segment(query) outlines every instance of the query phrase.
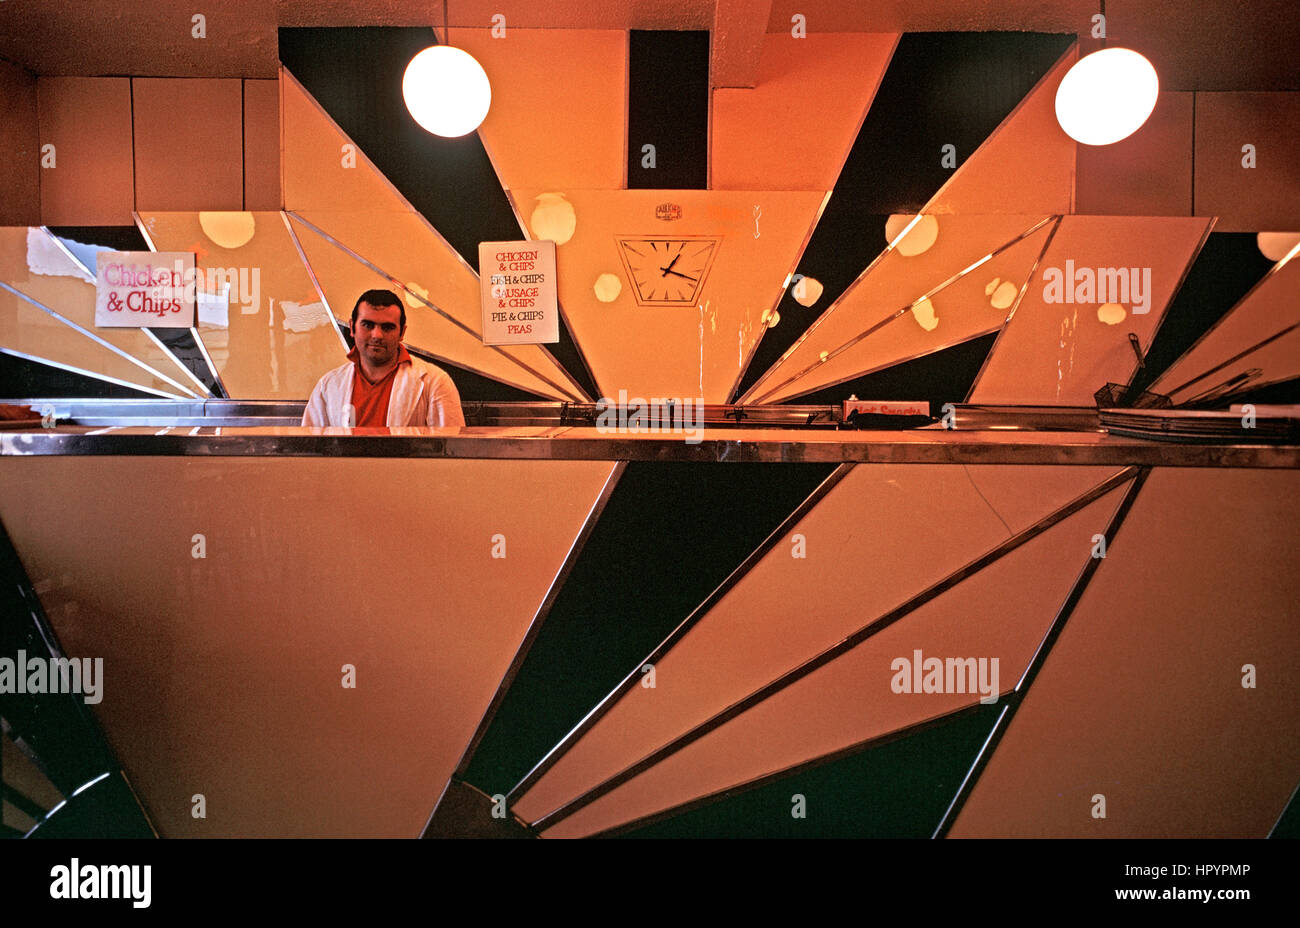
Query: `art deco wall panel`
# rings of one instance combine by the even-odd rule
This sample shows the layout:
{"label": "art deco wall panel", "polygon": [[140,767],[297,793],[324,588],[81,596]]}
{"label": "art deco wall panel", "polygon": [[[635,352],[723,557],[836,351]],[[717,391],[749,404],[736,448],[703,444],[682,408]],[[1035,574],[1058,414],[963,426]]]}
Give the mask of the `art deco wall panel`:
{"label": "art deco wall panel", "polygon": [[787,32],[766,35],[759,54],[758,84],[752,88],[718,88],[713,91],[710,143],[711,188],[721,190],[831,190],[892,55],[898,36],[890,34],[812,34],[798,41]]}
{"label": "art deco wall panel", "polygon": [[[667,653],[654,662],[662,684],[648,701],[636,688],[624,697],[513,805],[529,821],[542,816],[850,634],[1091,488],[1114,472],[1107,469],[858,465],[750,571]],[[1019,492],[1019,501],[1004,513],[991,507],[989,497],[1002,501]],[[804,540],[806,558],[793,557],[798,533]]]}
{"label": "art deco wall panel", "polygon": [[1186,403],[1214,390],[1245,373],[1254,386],[1300,377],[1300,261],[1300,253],[1293,253],[1289,260],[1281,262],[1187,352],[1150,386],[1152,391],[1169,395],[1177,403]]}
{"label": "art deco wall panel", "polygon": [[[38,458],[3,458],[0,514],[66,653],[103,655],[103,695],[95,714],[160,833],[165,836],[418,836],[614,466],[611,462],[559,462],[348,459]],[[206,819],[190,816],[195,793],[206,796]],[[85,495],[89,483],[114,487],[113,494]],[[505,557],[493,558],[494,534],[502,534]],[[346,664],[355,669],[355,687],[345,687]]]}
{"label": "art deco wall panel", "polygon": [[[1042,235],[1049,231],[1046,215],[943,216],[924,221],[936,230],[933,245],[918,254],[911,248],[888,248],[866,269],[840,299],[826,309],[779,363],[746,394],[747,401],[777,402],[883,365],[900,361],[1000,327],[1006,317],[1010,303],[997,310],[982,289],[996,277],[1013,279],[1017,292],[1042,248]],[[953,311],[937,311],[939,325],[927,330],[930,318],[900,318],[832,358],[832,354],[982,259],[1000,249],[1007,249],[995,259],[999,268],[986,275],[987,264],[972,273],[979,286],[971,298],[980,300]],[[925,233],[919,222],[901,245]],[[1016,240],[1038,227],[1032,238],[1039,244]],[[943,291],[931,298],[936,307],[943,305]]]}
{"label": "art deco wall panel", "polygon": [[1095,393],[1109,382],[1127,383],[1137,366],[1137,357],[1127,335],[1136,334],[1142,351],[1148,350],[1169,302],[1209,231],[1211,220],[1193,218],[1097,217],[1065,216],[1022,301],[995,344],[968,398],[971,403],[1007,403],[1092,406]]}
{"label": "art deco wall panel", "polygon": [[[60,249],[51,235],[40,228],[0,228],[0,330],[0,346],[35,359],[61,365],[142,388],[169,397],[195,397],[193,384],[174,360],[144,330],[136,328],[95,328],[95,288],[91,274]],[[59,314],[64,322],[44,310]]]}
{"label": "art deco wall panel", "polygon": [[235,79],[163,79],[137,78],[132,80],[135,166],[135,203],[138,210],[238,210],[244,208],[243,177],[243,116],[242,81]]}
{"label": "art deco wall panel", "polygon": [[[955,824],[952,837],[1265,837],[1286,806],[1300,768],[1300,744],[1294,735],[1300,696],[1293,682],[1300,671],[1300,653],[1295,632],[1300,586],[1292,555],[1300,541],[1300,475],[1294,471],[1161,469],[1151,474],[1005,734]],[[1105,817],[1093,816],[1103,796]]]}
{"label": "art deco wall panel", "polygon": [[[832,753],[977,703],[981,697],[980,685],[999,694],[1012,690],[1088,557],[1093,533],[1102,531],[1123,490],[1114,490],[1041,535],[1024,544],[830,663],[795,682],[542,833],[546,837],[576,837],[592,834]],[[937,655],[971,657],[983,661],[984,677],[963,679],[963,692],[930,693],[896,690],[894,660],[904,657],[915,680],[922,679],[911,668],[919,650],[922,660]],[[655,704],[665,692],[634,689],[632,698]]]}
{"label": "art deco wall panel", "polygon": [[[645,397],[703,397],[706,403],[723,403],[759,333],[763,313],[775,306],[823,201],[824,192],[750,192],[681,190],[559,191],[575,222],[573,236],[557,248],[558,296],[602,394],[615,398],[620,390]],[[705,248],[697,267],[672,266],[670,256],[656,261],[650,241],[675,250],[693,242],[687,263]],[[542,190],[515,190],[516,200],[531,226]],[[617,283],[613,300],[602,303],[594,290],[601,275],[611,275]],[[671,303],[660,298],[659,285],[682,279],[693,286],[670,294]],[[680,219],[668,221],[661,218],[664,203],[680,209]]]}
{"label": "art deco wall panel", "polygon": [[511,28],[507,25],[504,37],[494,38],[490,29],[452,29],[450,43],[471,53],[483,65],[492,87],[492,107],[478,132],[507,191],[522,187],[619,189],[624,186],[627,91],[627,33],[623,31],[569,30]]}
{"label": "art deco wall panel", "polygon": [[40,77],[37,82],[41,146],[53,145],[54,167],[42,169],[40,185],[42,223],[48,225],[130,225],[134,198],[134,174],[130,80],[122,78]]}
{"label": "art deco wall panel", "polygon": [[[404,199],[286,71],[282,73],[285,202],[295,220],[299,238],[336,317],[346,323],[359,294],[372,286],[390,289],[399,281],[420,296],[405,300],[409,309],[407,344],[453,363],[551,399],[579,399],[582,395],[555,360],[538,345],[498,349],[482,345],[478,275]],[[302,226],[301,219],[338,241],[357,257],[370,261],[370,269]],[[448,314],[458,325],[423,303],[421,297]],[[338,280],[338,290],[325,284]]]}

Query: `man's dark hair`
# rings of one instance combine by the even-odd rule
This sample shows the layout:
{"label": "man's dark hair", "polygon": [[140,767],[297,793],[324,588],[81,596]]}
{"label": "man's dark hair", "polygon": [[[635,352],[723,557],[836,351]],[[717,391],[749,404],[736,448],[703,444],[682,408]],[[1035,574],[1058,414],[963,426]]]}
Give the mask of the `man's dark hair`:
{"label": "man's dark hair", "polygon": [[384,289],[373,289],[364,292],[357,300],[351,315],[351,324],[354,329],[360,304],[364,302],[376,307],[397,306],[400,311],[400,328],[404,330],[406,323],[406,315],[404,305],[394,292]]}

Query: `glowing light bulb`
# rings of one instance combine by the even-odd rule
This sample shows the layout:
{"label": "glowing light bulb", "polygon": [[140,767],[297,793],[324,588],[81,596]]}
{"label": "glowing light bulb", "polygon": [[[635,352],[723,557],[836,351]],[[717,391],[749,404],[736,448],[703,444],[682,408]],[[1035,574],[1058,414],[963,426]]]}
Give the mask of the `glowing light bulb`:
{"label": "glowing light bulb", "polygon": [[1083,57],[1068,71],[1057,90],[1055,108],[1058,121],[1067,135],[1081,143],[1095,146],[1108,145],[1126,138],[1142,126],[1153,111],[1159,92],[1159,81],[1155,69],[1146,58],[1131,49],[1108,48]]}
{"label": "glowing light bulb", "polygon": [[468,53],[463,50],[447,46],[432,46],[423,50],[413,57],[404,74],[402,88],[405,103],[414,120],[430,133],[449,138],[462,136],[477,129],[487,115],[491,100],[490,83],[481,65]]}

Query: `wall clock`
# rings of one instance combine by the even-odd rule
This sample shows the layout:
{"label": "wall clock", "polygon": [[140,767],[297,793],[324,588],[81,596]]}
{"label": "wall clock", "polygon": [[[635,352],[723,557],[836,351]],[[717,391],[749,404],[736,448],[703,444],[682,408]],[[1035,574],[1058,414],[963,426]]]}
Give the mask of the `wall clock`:
{"label": "wall clock", "polygon": [[642,306],[691,306],[696,304],[701,294],[720,241],[721,236],[684,236],[672,237],[618,236],[617,240],[620,254],[637,303]]}

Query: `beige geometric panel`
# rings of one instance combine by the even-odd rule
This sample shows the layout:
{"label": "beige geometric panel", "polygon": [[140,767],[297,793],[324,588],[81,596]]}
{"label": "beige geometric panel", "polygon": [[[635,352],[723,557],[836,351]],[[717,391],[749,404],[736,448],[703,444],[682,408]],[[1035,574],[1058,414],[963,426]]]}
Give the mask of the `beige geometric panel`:
{"label": "beige geometric panel", "polygon": [[[560,194],[573,208],[576,224],[573,236],[556,250],[559,293],[575,338],[588,360],[598,388],[609,398],[626,389],[630,396],[703,397],[706,403],[723,403],[761,331],[761,315],[775,305],[823,203],[824,192],[743,192],[700,190],[533,190],[514,191],[517,208],[531,229],[540,194]],[[695,236],[719,239],[694,301],[680,306],[639,306],[620,253],[619,239],[689,239]],[[612,303],[598,300],[593,289],[598,277],[613,274],[622,288]],[[681,207],[680,219],[666,221],[656,217],[656,208],[665,204]],[[551,197],[546,202],[548,211],[563,201]]]}
{"label": "beige geometric panel", "polygon": [[278,210],[281,206],[281,150],[279,80],[245,80],[243,84],[244,110],[244,163],[244,208],[252,210]]}
{"label": "beige geometric panel", "polygon": [[[1055,114],[1055,94],[1063,78],[1078,56],[1078,48],[1072,46],[925,206],[922,212],[937,214],[951,213],[1040,212],[1060,215],[1072,211],[1076,144],[1061,128]],[[966,154],[958,152],[959,160]]]}
{"label": "beige geometric panel", "polygon": [[[40,228],[14,227],[0,229],[0,281],[141,362],[135,363],[8,290],[0,287],[0,346],[39,359],[125,382],[166,396],[191,397],[199,395],[192,381],[183,373],[179,364],[140,328],[95,328],[95,287],[83,268],[58,247],[52,235]],[[48,273],[38,273],[31,261],[35,262]]]}
{"label": "beige geometric panel", "polygon": [[[453,323],[384,274],[379,273],[323,236],[295,215],[290,214],[292,225],[311,269],[335,318],[347,326],[357,299],[365,290],[377,288],[393,290],[406,305],[407,329],[403,341],[439,359],[548,398],[570,399],[506,353],[484,346],[478,336]],[[338,363],[344,362],[341,350]],[[390,220],[397,214],[386,214]]]}
{"label": "beige geometric panel", "polygon": [[[1300,587],[1294,552],[1300,544],[1300,473],[1293,471],[1167,468],[1153,471],[1080,601],[950,832],[952,837],[1265,837],[1285,808],[1300,770],[1300,648],[1296,633]],[[1093,818],[1094,795],[1105,796],[1106,818]],[[1254,687],[1243,687],[1247,663],[1257,668]]]}
{"label": "beige geometric panel", "polygon": [[[985,257],[1008,245],[1049,218],[1044,215],[999,215],[962,215],[937,217],[937,236],[932,246],[919,254],[905,256],[899,248],[888,249],[889,242],[882,242],[883,251],[834,303],[824,308],[819,317],[774,366],[744,396],[741,402],[772,402],[836,380],[817,371],[822,352],[830,353],[882,322]],[[851,376],[877,364],[880,359],[904,360],[908,355],[885,350],[867,355],[879,332],[874,332],[847,353],[852,356],[846,361],[836,358],[838,376]],[[931,345],[930,351],[961,340],[947,338],[945,332],[963,317],[939,312],[942,321],[934,331],[907,339],[910,348]],[[1006,310],[993,322],[995,313],[983,313],[988,323],[976,319],[976,327],[959,326],[968,336],[1003,323]],[[983,279],[985,265],[973,272]],[[906,325],[920,328],[914,320],[906,320]],[[1008,276],[1024,273],[1019,269],[1007,272]],[[862,367],[852,360],[862,355]]]}
{"label": "beige geometric panel", "polygon": [[528,29],[508,27],[504,38],[493,38],[491,29],[452,29],[450,43],[471,53],[483,67],[492,86],[492,105],[478,132],[505,189],[536,187],[615,189],[623,187],[626,168],[626,131],[628,35],[623,31]]}
{"label": "beige geometric panel", "polygon": [[[281,79],[284,135],[284,193],[287,210],[316,226],[393,278],[427,289],[426,299],[476,334],[482,329],[478,274],[405,199],[285,69]],[[408,330],[407,343],[453,363],[551,399],[569,400],[583,398],[583,393],[542,346],[491,348],[413,297],[404,299],[410,309],[423,306],[418,327]],[[360,291],[326,292],[332,311],[346,323]],[[333,246],[323,249],[306,241],[317,236],[296,226],[308,255],[328,255],[332,264],[344,255]],[[393,289],[391,279],[367,286]],[[371,281],[376,275],[351,273]],[[408,312],[408,325],[416,324]]]}
{"label": "beige geometric panel", "polygon": [[215,268],[229,275],[230,285],[225,322],[199,320],[198,331],[230,397],[245,399],[306,399],[322,374],[344,362],[345,348],[300,259],[279,212],[263,211],[229,215],[253,217],[252,234],[243,245],[237,244],[242,235],[226,239],[219,225],[227,216],[208,215],[209,230],[230,247],[224,247],[206,233],[196,212],[160,213],[141,212],[141,221],[158,251],[187,251],[196,253],[196,266],[205,272],[205,288],[212,292],[221,285],[211,273]]}
{"label": "beige geometric panel", "polygon": [[[102,703],[91,706],[158,830],[163,836],[418,836],[615,464],[608,462],[282,458],[34,457],[0,459],[0,514],[66,653],[104,658]],[[491,557],[493,533],[506,535],[509,559]],[[207,819],[191,818],[191,796],[205,794]],[[345,663],[355,667],[355,688],[343,687]],[[194,558],[195,534],[204,535],[205,558]]]}
{"label": "beige geometric panel", "polygon": [[[1125,488],[1117,488],[1046,532],[1022,545],[843,655],[767,699],[544,832],[545,837],[579,837],[610,828],[942,715],[1013,689],[1090,553],[1093,533],[1103,531]],[[975,677],[954,677],[952,689],[941,693],[915,692],[917,650],[922,670],[928,658],[977,659]],[[908,691],[895,692],[898,657],[908,661]],[[635,698],[655,703],[659,690],[641,689]]]}
{"label": "beige geometric panel", "polygon": [[742,89],[720,88],[713,91],[710,168],[712,189],[830,190],[835,182],[891,58],[898,36],[890,34],[829,34],[810,30],[805,40],[793,40],[788,32],[766,35],[761,48],[757,86]]}
{"label": "beige geometric panel", "polygon": [[1208,233],[1213,220],[1196,218],[1065,216],[1013,317],[999,335],[972,389],[969,402],[1093,406],[1095,393],[1108,382],[1127,383],[1138,364],[1127,335],[1135,333],[1145,354],[1172,298]]}
{"label": "beige geometric panel", "polygon": [[0,60],[0,156],[7,168],[0,176],[0,226],[19,225],[38,225],[41,221],[40,185],[40,147],[37,96],[37,80],[35,75],[7,60]]}
{"label": "beige geometric panel", "polygon": [[[1020,241],[1013,243],[976,268],[932,295],[926,304],[900,312],[900,307],[892,307],[893,318],[882,312],[886,324],[840,351],[829,351],[827,359],[790,384],[764,398],[764,402],[776,402],[934,352],[999,329],[1014,311],[1014,301],[1018,299],[1043,251],[1054,223],[1048,222]],[[820,341],[810,338],[809,350]],[[944,217],[945,223],[955,217]]]}
{"label": "beige geometric panel", "polygon": [[132,145],[131,89],[128,78],[41,77],[37,80],[40,144],[54,146],[55,168],[43,168],[40,180],[41,218],[46,225],[130,225],[134,198],[134,175]]}
{"label": "beige geometric panel", "polygon": [[1261,347],[1260,342],[1300,322],[1300,251],[1279,263],[1232,309],[1150,386],[1151,391],[1168,394],[1177,403],[1182,403],[1229,380],[1242,371],[1257,368],[1262,372],[1251,380],[1257,384],[1274,382],[1300,376],[1300,330],[1295,330]]}
{"label": "beige geometric panel", "polygon": [[[882,615],[1113,475],[1115,468],[858,465],[714,605],[655,665],[659,682],[650,701],[633,692],[624,696],[512,805],[525,820],[536,820]],[[992,508],[988,499],[1007,500],[1018,492],[1020,501],[1002,510]],[[796,532],[804,536],[806,558],[793,557]]]}

